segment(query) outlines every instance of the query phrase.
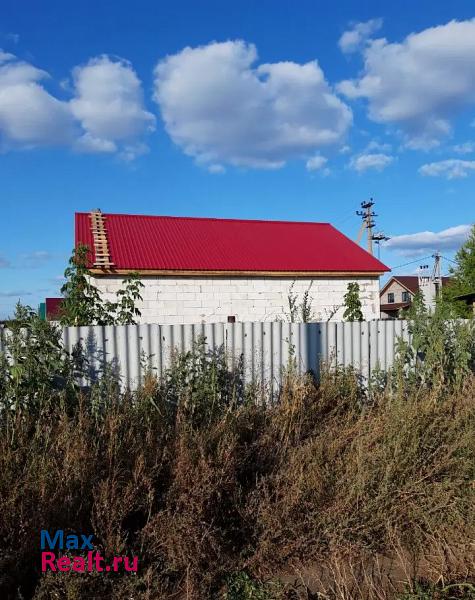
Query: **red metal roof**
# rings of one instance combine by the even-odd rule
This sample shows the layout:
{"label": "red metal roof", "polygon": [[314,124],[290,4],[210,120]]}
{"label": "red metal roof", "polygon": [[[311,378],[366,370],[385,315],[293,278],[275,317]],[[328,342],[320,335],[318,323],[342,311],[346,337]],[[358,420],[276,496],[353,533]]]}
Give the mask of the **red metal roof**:
{"label": "red metal roof", "polygon": [[[124,270],[241,271],[360,272],[378,272],[389,271],[387,267],[328,223],[269,221],[112,214],[106,214],[105,224],[111,259],[116,269]],[[85,244],[94,249],[89,213],[76,213],[76,244]]]}

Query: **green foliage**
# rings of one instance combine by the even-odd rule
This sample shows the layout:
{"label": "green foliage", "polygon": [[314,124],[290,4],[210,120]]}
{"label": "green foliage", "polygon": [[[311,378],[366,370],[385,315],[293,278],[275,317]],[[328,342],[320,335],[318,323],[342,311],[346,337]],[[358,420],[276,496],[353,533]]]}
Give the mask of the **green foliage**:
{"label": "green foliage", "polygon": [[468,583],[464,583],[444,585],[435,585],[428,582],[416,582],[410,587],[413,589],[397,596],[397,600],[475,600],[475,585]]}
{"label": "green foliage", "polygon": [[344,297],[344,302],[345,310],[343,316],[344,320],[349,321],[363,321],[362,304],[359,295],[360,289],[359,284],[355,282],[348,283],[347,291]]}
{"label": "green foliage", "polygon": [[467,240],[461,247],[457,253],[455,258],[456,266],[451,268],[452,281],[449,286],[444,286],[443,291],[443,295],[446,300],[451,302],[457,315],[468,318],[474,315],[470,307],[464,302],[455,300],[457,296],[469,293],[475,292],[475,225],[473,225],[469,236]]}
{"label": "green foliage", "polygon": [[142,282],[138,279],[138,274],[132,274],[122,281],[124,288],[117,291],[117,296],[118,300],[114,308],[116,314],[115,323],[123,325],[131,324],[135,324],[135,317],[139,317],[141,314],[140,310],[136,307],[136,302],[142,300],[141,292],[140,291],[143,286]]}
{"label": "green foliage", "polygon": [[98,289],[92,284],[87,265],[90,257],[90,251],[88,247],[84,245],[79,245],[74,250],[64,274],[66,281],[60,290],[64,297],[61,308],[61,314],[60,321],[62,325],[79,326],[93,324],[98,320],[99,314],[101,319],[103,318],[103,310],[102,303]]}
{"label": "green foliage", "polygon": [[160,383],[158,395],[161,401],[170,407],[174,415],[178,414],[193,427],[200,427],[213,422],[228,410],[233,410],[245,401],[245,392],[243,380],[243,364],[241,359],[233,368],[229,367],[223,347],[216,349],[207,349],[206,338],[202,337],[197,339],[191,351],[174,354],[172,365],[165,373]]}
{"label": "green foliage", "polygon": [[451,387],[460,388],[463,384],[465,378],[473,369],[475,357],[475,323],[458,319],[456,311],[452,303],[448,302],[442,298],[438,299],[434,312],[428,311],[424,303],[422,295],[418,293],[414,298],[411,306],[406,313],[408,325],[409,340],[398,339],[397,356],[394,371],[395,381],[406,380],[415,384],[430,387]]}
{"label": "green foliage", "polygon": [[277,600],[282,597],[282,586],[271,583],[265,583],[252,578],[246,572],[238,572],[229,577],[226,588],[221,600]]}
{"label": "green foliage", "polygon": [[71,392],[76,388],[74,379],[77,374],[77,363],[63,351],[61,343],[61,330],[50,323],[40,319],[30,307],[18,304],[13,318],[9,322],[4,334],[5,353],[0,353],[0,410],[13,410],[17,412],[22,409],[38,410],[43,402],[52,398],[55,394]]}
{"label": "green foliage", "polygon": [[74,250],[65,273],[66,282],[61,289],[64,299],[61,306],[60,323],[65,326],[102,325],[118,325],[135,324],[135,318],[142,315],[136,306],[136,302],[143,300],[140,291],[143,285],[136,274],[132,274],[122,281],[124,287],[117,292],[117,298],[115,302],[103,300],[99,291],[92,281],[88,267],[90,260],[90,251],[87,246],[79,245]]}

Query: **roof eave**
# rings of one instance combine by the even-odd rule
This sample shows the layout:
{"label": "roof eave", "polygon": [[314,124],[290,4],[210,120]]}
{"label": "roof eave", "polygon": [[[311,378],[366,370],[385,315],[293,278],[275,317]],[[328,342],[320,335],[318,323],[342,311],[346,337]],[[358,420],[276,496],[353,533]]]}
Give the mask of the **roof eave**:
{"label": "roof eave", "polygon": [[378,277],[384,274],[385,271],[296,271],[236,270],[193,270],[171,269],[109,269],[91,268],[90,273],[96,276],[125,275],[129,275],[135,273],[141,276],[219,276],[280,277],[344,277]]}

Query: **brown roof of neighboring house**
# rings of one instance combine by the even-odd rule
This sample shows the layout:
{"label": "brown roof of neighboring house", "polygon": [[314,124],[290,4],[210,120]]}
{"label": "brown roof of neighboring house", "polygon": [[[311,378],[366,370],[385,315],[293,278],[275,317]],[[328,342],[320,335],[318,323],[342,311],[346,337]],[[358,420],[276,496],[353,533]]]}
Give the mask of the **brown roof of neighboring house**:
{"label": "brown roof of neighboring house", "polygon": [[[386,291],[387,287],[389,286],[392,281],[396,281],[410,292],[415,295],[419,290],[419,276],[415,275],[407,276],[406,274],[401,276],[392,276],[384,286],[381,290],[380,294]],[[450,277],[442,277],[442,287],[446,286],[450,283],[451,279]]]}
{"label": "brown roof of neighboring house", "polygon": [[398,310],[403,308],[407,308],[411,306],[411,302],[402,302],[400,303],[381,304],[380,307],[381,311],[387,312],[398,311]]}

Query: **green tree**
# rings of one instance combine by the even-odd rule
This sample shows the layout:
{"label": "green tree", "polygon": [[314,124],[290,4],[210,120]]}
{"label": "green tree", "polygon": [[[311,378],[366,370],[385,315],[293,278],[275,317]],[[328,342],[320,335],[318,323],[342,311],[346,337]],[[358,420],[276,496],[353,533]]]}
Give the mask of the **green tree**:
{"label": "green tree", "polygon": [[142,300],[140,291],[143,286],[136,273],[132,273],[122,282],[123,288],[116,293],[116,301],[103,300],[99,291],[92,281],[88,266],[90,262],[90,249],[84,245],[78,245],[74,250],[64,274],[66,281],[60,290],[64,297],[61,307],[60,323],[65,326],[131,324],[135,324],[135,318],[142,314],[136,306],[136,302]]}
{"label": "green tree", "polygon": [[[91,281],[88,268],[91,253],[87,245],[78,245],[73,251],[69,264],[64,273],[66,280],[60,291],[64,297],[61,306],[61,310],[60,321],[62,325],[73,326],[80,326],[92,324],[100,320],[102,321],[104,316],[104,307],[98,290]],[[100,314],[101,318],[97,319]]]}
{"label": "green tree", "polygon": [[344,297],[344,303],[345,309],[343,317],[346,321],[363,321],[362,304],[359,295],[360,289],[358,283],[354,282],[348,284],[347,291]]}
{"label": "green tree", "polygon": [[453,304],[458,316],[469,317],[472,313],[471,309],[463,302],[455,300],[457,296],[473,292],[475,292],[475,225],[473,225],[468,238],[458,251],[455,258],[456,265],[450,269],[452,278],[451,284],[443,288],[443,298]]}

